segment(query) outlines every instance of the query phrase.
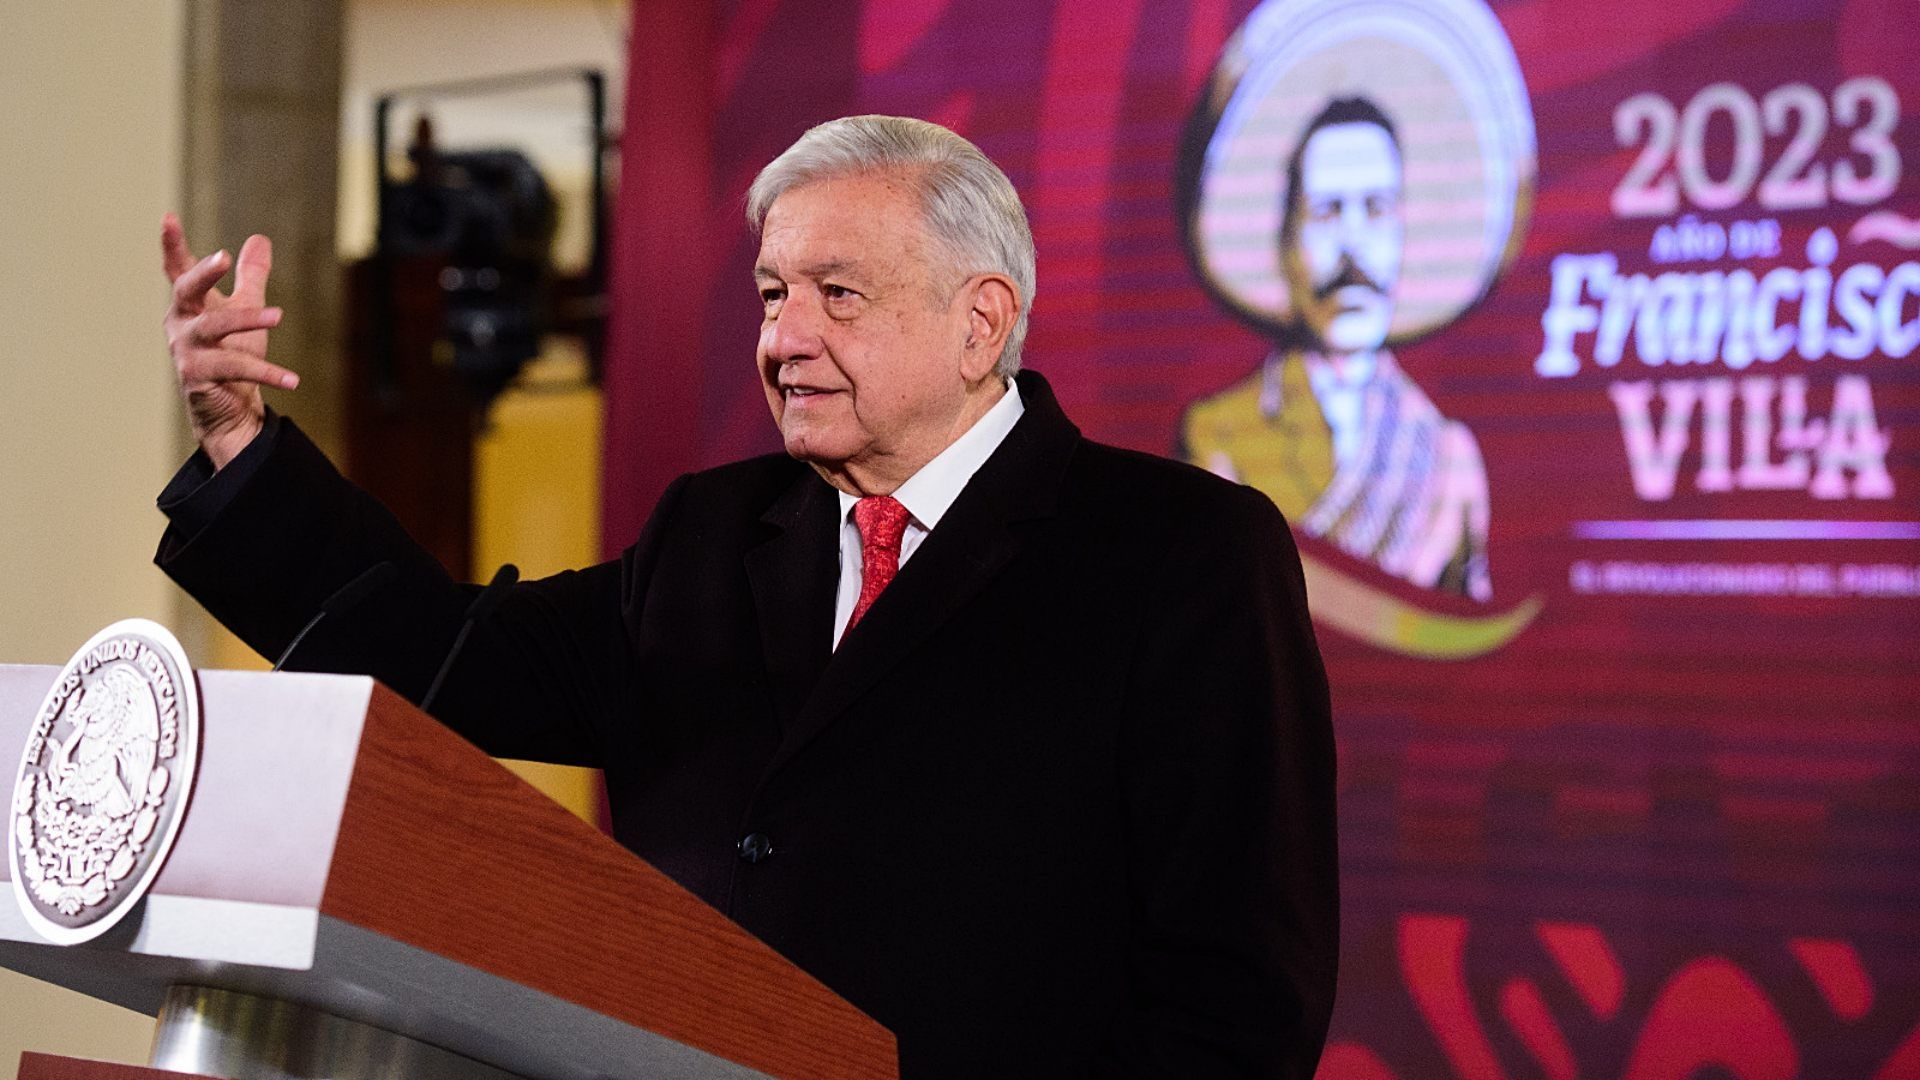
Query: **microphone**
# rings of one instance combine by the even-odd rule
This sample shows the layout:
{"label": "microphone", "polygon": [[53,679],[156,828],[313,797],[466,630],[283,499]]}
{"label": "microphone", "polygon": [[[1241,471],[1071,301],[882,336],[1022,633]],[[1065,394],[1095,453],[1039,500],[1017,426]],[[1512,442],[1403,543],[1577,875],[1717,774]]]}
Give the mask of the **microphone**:
{"label": "microphone", "polygon": [[482,590],[469,607],[462,625],[447,655],[420,703],[421,711],[427,712],[462,649],[473,627],[492,613],[504,599],[519,576],[517,567],[510,563],[501,566],[488,584]]}
{"label": "microphone", "polygon": [[271,671],[280,671],[304,638],[328,615],[346,611],[358,605],[372,593],[383,586],[398,573],[392,561],[382,561],[370,567],[341,587],[325,600],[316,614],[297,634],[272,666]]}

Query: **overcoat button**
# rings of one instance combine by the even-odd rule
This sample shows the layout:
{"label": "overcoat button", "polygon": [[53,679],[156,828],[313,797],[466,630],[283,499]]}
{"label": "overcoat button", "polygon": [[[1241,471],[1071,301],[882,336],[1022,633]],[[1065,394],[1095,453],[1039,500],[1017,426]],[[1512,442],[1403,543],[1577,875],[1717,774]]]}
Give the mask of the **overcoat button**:
{"label": "overcoat button", "polygon": [[741,858],[749,863],[758,863],[771,855],[773,849],[770,839],[762,833],[755,832],[747,835],[738,842],[737,849]]}

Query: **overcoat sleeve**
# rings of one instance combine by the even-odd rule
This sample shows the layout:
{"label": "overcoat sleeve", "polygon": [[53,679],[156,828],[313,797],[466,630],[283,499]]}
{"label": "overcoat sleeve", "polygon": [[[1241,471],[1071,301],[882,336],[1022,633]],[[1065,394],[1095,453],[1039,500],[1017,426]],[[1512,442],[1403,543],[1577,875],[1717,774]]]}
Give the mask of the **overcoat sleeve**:
{"label": "overcoat sleeve", "polygon": [[[335,590],[380,561],[392,561],[399,574],[350,611],[330,615],[299,645],[289,669],[369,674],[415,702],[423,695],[458,631],[477,588],[454,582],[377,501],[342,477],[292,421],[283,419],[246,477],[200,520],[175,519],[162,538],[154,561],[217,619],[263,656],[276,656]],[[600,763],[601,733],[630,707],[631,658],[622,612],[644,587],[661,525],[680,488],[675,485],[637,545],[619,560],[515,586],[491,618],[476,626],[434,706],[435,715],[494,755],[586,765]]]}
{"label": "overcoat sleeve", "polygon": [[1301,566],[1289,529],[1268,498],[1238,487],[1224,516],[1192,518],[1166,561],[1142,579],[1149,597],[1126,699],[1122,763],[1133,927],[1129,961],[1130,1003],[1097,1071],[1109,1077],[1312,1077],[1325,1037],[1333,1001],[1338,949],[1338,872],[1335,833],[1335,757],[1327,683],[1309,618]]}

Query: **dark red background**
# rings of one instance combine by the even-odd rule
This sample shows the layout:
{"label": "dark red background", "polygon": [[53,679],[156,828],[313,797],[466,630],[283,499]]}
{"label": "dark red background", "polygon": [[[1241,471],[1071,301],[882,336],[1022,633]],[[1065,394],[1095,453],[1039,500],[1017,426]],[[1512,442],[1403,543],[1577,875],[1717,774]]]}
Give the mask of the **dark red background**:
{"label": "dark red background", "polygon": [[[1491,561],[1498,609],[1538,594],[1544,614],[1503,650],[1466,662],[1413,661],[1323,630],[1340,734],[1345,931],[1340,1003],[1323,1077],[1914,1077],[1920,1066],[1920,599],[1624,597],[1572,593],[1567,568],[1578,559],[1920,563],[1915,542],[1629,542],[1574,539],[1571,522],[1638,517],[1920,519],[1920,355],[1850,362],[1870,379],[1898,495],[1889,502],[1818,502],[1801,493],[1693,493],[1691,456],[1673,502],[1650,507],[1634,497],[1608,381],[1670,374],[1626,364],[1549,382],[1533,374],[1554,254],[1618,251],[1623,270],[1643,270],[1655,219],[1616,221],[1607,198],[1635,156],[1613,138],[1613,106],[1645,90],[1682,104],[1704,85],[1731,80],[1755,95],[1796,80],[1825,92],[1854,74],[1884,77],[1920,112],[1920,36],[1908,7],[1885,0],[1819,2],[1494,2],[1520,58],[1541,147],[1539,192],[1523,252],[1483,303],[1443,332],[1398,354],[1443,412],[1472,428],[1486,458],[1494,510]],[[1028,204],[1041,257],[1028,364],[1050,377],[1069,413],[1094,439],[1170,453],[1182,407],[1248,373],[1270,346],[1209,301],[1185,260],[1173,212],[1174,151],[1199,89],[1248,0],[984,0],[978,3],[744,0],[708,6],[641,1],[636,4],[608,389],[606,548],[629,544],[658,493],[680,472],[778,448],[752,368],[758,317],[741,196],[755,171],[812,123],[851,112],[899,112],[943,122],[973,139],[1007,170]],[[1841,260],[1904,261],[1890,246],[1854,249],[1843,240],[1858,208],[1767,214],[1748,208],[1718,218],[1777,216],[1786,232],[1782,265],[1802,266],[1806,234],[1827,223],[1843,236]],[[1908,173],[1887,207],[1920,218],[1920,118],[1895,131]],[[1836,369],[1833,361],[1779,364],[1814,381],[1817,416]],[[1823,156],[1844,152],[1844,132],[1833,130]]]}

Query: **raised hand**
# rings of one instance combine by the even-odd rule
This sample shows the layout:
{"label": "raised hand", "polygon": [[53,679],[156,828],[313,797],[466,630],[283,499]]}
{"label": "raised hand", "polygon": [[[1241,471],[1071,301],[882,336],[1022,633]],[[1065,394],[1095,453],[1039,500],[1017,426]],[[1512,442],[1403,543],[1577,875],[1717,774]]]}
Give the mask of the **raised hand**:
{"label": "raised hand", "polygon": [[231,297],[214,288],[232,263],[224,250],[197,261],[188,249],[179,220],[170,213],[163,219],[162,238],[163,267],[173,287],[172,300],[163,324],[194,435],[217,469],[223,467],[260,432],[265,416],[260,386],[297,387],[299,376],[266,360],[268,329],[280,323],[282,310],[265,306],[265,290],[272,262],[271,243],[266,236],[252,235],[243,243]]}

